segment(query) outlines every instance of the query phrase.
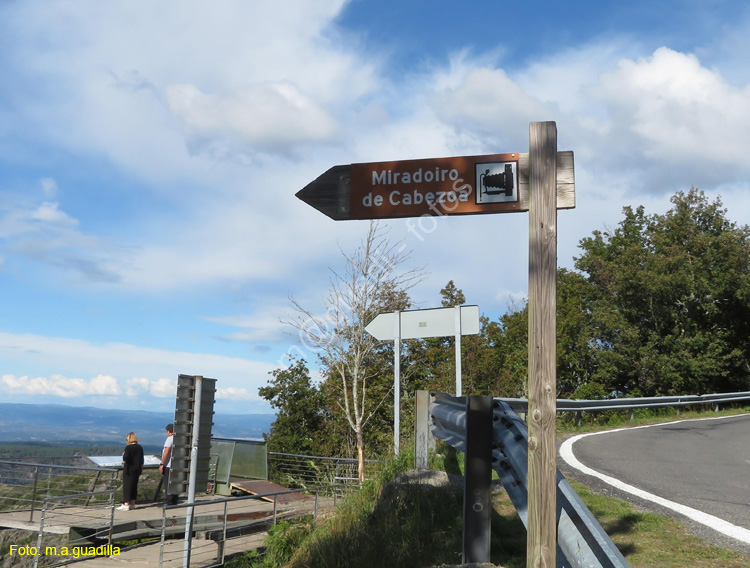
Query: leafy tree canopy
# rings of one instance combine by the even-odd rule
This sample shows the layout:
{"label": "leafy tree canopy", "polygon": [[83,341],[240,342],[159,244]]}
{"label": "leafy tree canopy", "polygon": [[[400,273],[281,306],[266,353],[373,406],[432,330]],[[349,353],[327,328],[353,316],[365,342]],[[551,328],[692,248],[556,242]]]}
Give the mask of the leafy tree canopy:
{"label": "leafy tree canopy", "polygon": [[293,360],[288,368],[272,370],[268,386],[259,389],[259,395],[268,401],[278,412],[270,432],[266,437],[269,451],[305,454],[316,454],[321,448],[325,440],[323,433],[326,415],[323,395],[313,383],[304,360]]}
{"label": "leafy tree canopy", "polygon": [[576,267],[586,275],[590,286],[580,301],[591,316],[591,344],[597,352],[598,365],[592,378],[614,390],[646,396],[701,393],[745,389],[750,385],[750,370],[748,366],[748,331],[750,308],[750,231],[729,221],[719,199],[710,203],[704,193],[693,188],[688,192],[679,192],[671,198],[673,207],[664,215],[647,215],[643,207],[624,209],[624,218],[615,230],[595,233],[581,242],[583,253],[576,261]]}

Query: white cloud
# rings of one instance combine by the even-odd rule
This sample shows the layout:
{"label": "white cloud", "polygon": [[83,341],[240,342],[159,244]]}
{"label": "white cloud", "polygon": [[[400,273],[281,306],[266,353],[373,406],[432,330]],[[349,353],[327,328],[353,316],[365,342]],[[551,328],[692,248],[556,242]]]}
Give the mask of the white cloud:
{"label": "white cloud", "polygon": [[36,206],[29,207],[23,206],[16,206],[12,203],[0,202],[0,238],[7,240],[34,234],[63,235],[69,239],[81,237],[75,230],[77,222],[59,209],[59,204],[52,202],[44,202]]}
{"label": "white cloud", "polygon": [[78,378],[70,378],[56,374],[49,377],[39,377],[31,378],[27,376],[17,376],[10,374],[2,375],[2,381],[7,392],[12,395],[36,395],[43,396],[50,395],[70,399],[79,398],[90,395],[101,396],[114,396],[122,394],[116,379],[110,376],[99,375],[89,380]]}
{"label": "white cloud", "polygon": [[115,282],[119,280],[116,262],[122,262],[123,258],[117,258],[118,249],[110,239],[85,234],[79,227],[79,221],[62,210],[58,202],[43,202],[37,205],[5,203],[0,200],[0,245],[4,251],[50,266],[56,267],[82,278],[89,282]]}
{"label": "white cloud", "polygon": [[[462,50],[443,65],[393,72],[383,57],[336,27],[345,0],[282,0],[275,2],[239,2],[162,4],[140,0],[113,3],[28,0],[0,5],[0,34],[6,39],[0,62],[4,75],[1,144],[31,164],[71,158],[71,171],[84,159],[90,168],[66,181],[55,167],[34,175],[22,197],[0,186],[0,269],[12,273],[26,258],[53,268],[43,278],[56,284],[58,270],[100,284],[96,292],[111,290],[151,300],[160,292],[173,309],[181,302],[186,317],[218,313],[203,319],[234,329],[216,331],[222,353],[247,353],[251,344],[279,343],[283,326],[279,322],[290,291],[315,311],[328,284],[327,266],[341,266],[339,247],[350,251],[366,230],[362,223],[334,223],[295,199],[294,193],[334,164],[526,150],[529,121],[557,120],[561,148],[575,151],[578,209],[560,213],[559,263],[569,265],[577,240],[606,223],[616,223],[623,205],[635,201],[664,209],[668,193],[691,186],[731,188],[733,215],[746,214],[750,99],[747,85],[733,83],[693,55],[664,48],[649,53],[630,38],[608,38],[505,65],[501,48],[475,57]],[[111,377],[128,397],[172,397],[177,373],[199,373],[219,379],[222,400],[250,398],[276,365],[236,357],[44,336],[0,332],[0,352],[19,388],[64,393],[116,386],[97,376]],[[439,301],[438,291],[451,277],[481,309],[499,311],[523,296],[528,272],[526,216],[477,216],[438,221],[439,230],[414,237],[401,219],[389,222],[414,250],[414,264],[426,264],[433,276],[415,291],[415,299],[427,308]],[[126,202],[106,185],[116,175]],[[116,314],[106,337],[118,341]],[[102,187],[76,188],[80,180]],[[291,354],[298,338],[289,336]]]}
{"label": "white cloud", "polygon": [[[25,97],[14,98],[13,114],[21,129],[33,124],[38,136],[74,152],[103,157],[132,175],[153,184],[151,190],[184,199],[197,179],[216,184],[215,161],[256,159],[258,150],[287,155],[299,141],[329,140],[337,130],[335,114],[349,112],[349,105],[372,92],[379,83],[376,56],[360,57],[357,37],[344,37],[334,22],[345,4],[342,0],[299,0],[268,3],[227,1],[220,6],[190,2],[176,7],[145,2],[114,3],[105,10],[89,2],[74,6],[64,2],[31,2],[6,7],[3,11],[8,48],[7,59],[14,63],[12,82]],[[207,155],[206,163],[185,151],[197,147]],[[234,152],[221,153],[228,144]],[[50,38],[39,44],[37,37]]]}
{"label": "white cloud", "polygon": [[[13,124],[17,131],[32,131],[50,147],[112,166],[122,178],[137,212],[127,219],[129,209],[111,201],[106,186],[98,190],[91,223],[65,214],[74,206],[47,194],[45,208],[11,204],[5,217],[0,203],[0,239],[12,228],[14,237],[1,245],[19,255],[68,271],[85,282],[141,292],[273,279],[290,273],[300,257],[314,261],[330,244],[325,230],[309,234],[303,220],[308,216],[293,194],[309,181],[308,171],[317,175],[330,166],[327,156],[311,163],[308,157],[340,149],[347,136],[348,121],[361,103],[383,84],[377,55],[362,56],[356,37],[344,37],[334,22],[346,3],[342,0],[284,1],[269,3],[223,2],[219,7],[186,2],[179,10],[146,2],[116,3],[105,10],[95,4],[39,3],[32,0],[28,4],[4,7],[0,35],[7,31],[9,49],[0,64],[10,60],[14,89],[25,95],[13,98]],[[47,218],[38,228],[28,221],[31,213]],[[96,228],[105,223],[108,239],[94,237]],[[306,161],[289,158],[298,155],[303,144]],[[320,142],[332,141],[334,150],[320,148]],[[351,227],[337,227],[337,233],[352,233]],[[38,44],[37,37],[48,37],[50,42]],[[63,192],[72,198],[76,187]],[[50,193],[55,181],[47,177]]]}
{"label": "white cloud", "polygon": [[176,383],[174,379],[162,378],[153,381],[143,377],[135,377],[127,381],[126,386],[126,394],[130,397],[139,397],[147,394],[159,398],[174,398],[176,391]]}
{"label": "white cloud", "polygon": [[74,227],[78,225],[78,220],[72,218],[59,209],[59,203],[55,202],[43,202],[37,209],[31,212],[29,218],[35,221],[41,221],[52,225],[69,226]]}
{"label": "white cloud", "polygon": [[165,378],[160,378],[150,384],[149,391],[153,396],[161,398],[171,398],[175,396],[176,392],[176,388],[175,381]]}
{"label": "white cloud", "polygon": [[247,401],[255,401],[260,400],[259,396],[244,388],[228,387],[230,388],[217,388],[216,393],[216,400],[222,400]]}
{"label": "white cloud", "polygon": [[[210,26],[219,16],[191,6],[179,23],[160,21],[167,14],[154,7],[156,23],[143,18],[130,22],[144,32],[144,42],[131,51],[120,49],[131,36],[111,14],[97,11],[93,20],[79,12],[71,16],[81,29],[82,43],[60,53],[48,53],[31,68],[48,70],[45,59],[60,64],[76,57],[77,66],[57,65],[55,73],[82,89],[64,93],[72,99],[55,99],[54,120],[76,120],[59,126],[59,131],[73,134],[60,145],[106,154],[129,175],[151,180],[147,190],[168,196],[153,215],[145,213],[145,231],[129,232],[126,222],[121,237],[102,239],[87,233],[57,200],[0,213],[0,237],[6,237],[6,264],[9,251],[82,276],[85,281],[149,291],[226,283],[239,284],[292,280],[297,272],[336,262],[337,247],[361,232],[354,224],[334,224],[295,200],[293,193],[336,162],[526,150],[529,121],[555,119],[564,148],[575,150],[580,195],[606,196],[616,216],[626,193],[665,193],[694,185],[705,187],[748,168],[741,154],[750,136],[747,88],[728,85],[717,71],[707,69],[692,55],[661,49],[644,59],[630,57],[636,49],[622,40],[579,47],[510,72],[498,66],[497,57],[457,54],[447,65],[395,82],[355,49],[350,51],[330,25],[342,4],[335,1],[320,7],[305,3],[295,6],[320,27],[311,31],[295,11],[283,43],[264,27],[263,40],[239,34],[235,51],[226,43],[226,30]],[[175,32],[179,26],[193,26],[192,9],[205,18],[205,54]],[[344,140],[346,147],[310,146],[311,154],[297,160],[253,153],[256,149],[294,155],[301,141]],[[226,338],[251,342],[271,329],[268,320]],[[182,56],[171,68],[145,48],[167,45]],[[283,21],[282,8],[237,8],[241,11],[269,10],[269,23]],[[57,29],[47,15],[31,24],[45,30]],[[457,245],[437,237],[429,242],[449,252]],[[125,22],[135,17],[135,11],[118,5]],[[298,53],[316,54],[301,64]],[[273,55],[264,40],[279,48]],[[263,60],[256,48],[273,60]],[[199,152],[190,156],[185,145]]]}
{"label": "white cloud", "polygon": [[283,342],[290,342],[292,338],[297,336],[288,325],[281,321],[285,319],[285,314],[290,311],[290,301],[285,298],[280,302],[268,301],[249,314],[240,314],[225,316],[202,316],[203,320],[232,328],[238,328],[242,331],[237,331],[227,334],[223,334],[219,337],[225,340],[264,344]]}
{"label": "white cloud", "polygon": [[132,397],[136,397],[141,393],[149,390],[151,384],[150,380],[144,377],[135,377],[127,381],[126,386],[126,392],[127,396]]}
{"label": "white cloud", "polygon": [[89,383],[93,394],[100,395],[117,395],[122,393],[117,380],[112,376],[100,374],[91,379]]}
{"label": "white cloud", "polygon": [[695,185],[707,189],[721,184],[745,179],[750,168],[744,154],[750,142],[750,85],[735,85],[728,82],[719,70],[706,68],[695,55],[661,47],[645,58],[635,55],[643,49],[618,37],[607,43],[600,42],[565,50],[510,73],[481,57],[473,59],[462,53],[454,57],[447,69],[434,73],[432,104],[438,117],[463,135],[475,135],[485,148],[495,151],[523,151],[528,123],[541,120],[556,120],[561,148],[575,151],[577,173],[597,178],[591,189],[582,184],[578,188],[607,192],[610,201],[618,198],[620,188],[629,193],[669,193]]}
{"label": "white cloud", "polygon": [[185,125],[192,146],[199,149],[216,141],[232,143],[235,136],[240,142],[265,151],[272,151],[292,147],[299,142],[324,142],[331,139],[336,129],[335,121],[322,107],[300,91],[297,86],[288,81],[255,85],[226,95],[205,94],[193,85],[174,85],[167,88],[166,95],[170,108]]}
{"label": "white cloud", "polygon": [[42,178],[40,181],[45,197],[50,199],[55,198],[59,190],[58,184],[54,179],[50,178]]}
{"label": "white cloud", "polygon": [[[40,366],[63,370],[69,374],[94,376],[90,381],[85,382],[85,387],[101,395],[108,389],[123,392],[129,396],[137,396],[139,392],[147,392],[156,397],[174,397],[177,375],[182,374],[197,374],[216,379],[221,387],[255,388],[265,385],[268,373],[276,367],[270,363],[212,354],[171,351],[120,343],[96,344],[86,341],[67,338],[0,332],[0,353],[7,365]],[[124,387],[116,386],[123,377],[132,377],[124,381]],[[32,384],[33,379],[26,379],[16,385]],[[83,388],[82,379],[72,379],[78,385]],[[53,384],[67,384],[61,375],[60,380]],[[46,380],[39,380],[39,385],[50,385]]]}
{"label": "white cloud", "polygon": [[624,137],[629,143],[637,145],[644,156],[654,160],[663,160],[666,167],[685,166],[698,162],[707,166],[730,166],[748,171],[746,149],[750,144],[750,86],[738,87],[728,84],[718,71],[702,67],[696,55],[680,53],[664,47],[655,51],[652,56],[635,60],[623,59],[616,69],[602,76],[599,95],[609,108],[611,113],[610,136]]}
{"label": "white cloud", "polygon": [[[460,130],[471,130],[496,139],[503,138],[508,139],[510,133],[519,133],[523,135],[528,132],[528,124],[533,121],[546,120],[551,114],[548,106],[526,92],[501,69],[481,67],[473,68],[464,62],[466,68],[459,84],[439,91],[435,94],[433,103],[438,117]],[[522,151],[524,148],[516,149],[507,151]]]}

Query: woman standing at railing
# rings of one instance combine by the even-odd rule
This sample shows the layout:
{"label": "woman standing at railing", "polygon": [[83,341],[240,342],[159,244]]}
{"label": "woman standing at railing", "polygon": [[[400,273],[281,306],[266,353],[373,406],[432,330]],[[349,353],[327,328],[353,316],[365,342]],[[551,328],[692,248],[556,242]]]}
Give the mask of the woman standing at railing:
{"label": "woman standing at railing", "polygon": [[138,437],[133,431],[126,436],[127,445],[123,454],[123,504],[116,509],[121,510],[134,510],[137,494],[139,477],[142,472],[144,461],[144,454],[143,449],[138,443]]}

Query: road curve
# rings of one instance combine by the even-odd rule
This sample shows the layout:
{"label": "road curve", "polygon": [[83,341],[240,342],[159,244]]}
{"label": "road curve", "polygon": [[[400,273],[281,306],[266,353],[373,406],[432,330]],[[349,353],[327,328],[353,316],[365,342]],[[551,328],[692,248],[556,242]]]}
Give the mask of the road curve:
{"label": "road curve", "polygon": [[568,466],[636,497],[663,507],[746,545],[750,545],[750,433],[750,414],[735,416],[697,419],[578,435],[564,441],[560,449],[560,457]]}

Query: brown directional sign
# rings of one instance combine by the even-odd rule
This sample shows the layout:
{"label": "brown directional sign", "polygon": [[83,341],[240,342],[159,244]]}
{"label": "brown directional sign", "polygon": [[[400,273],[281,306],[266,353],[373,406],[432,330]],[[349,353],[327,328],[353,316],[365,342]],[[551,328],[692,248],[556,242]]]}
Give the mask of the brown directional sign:
{"label": "brown directional sign", "polygon": [[[529,211],[529,155],[520,153],[379,162],[334,166],[297,193],[297,197],[335,220],[387,218],[497,213]],[[573,152],[557,152],[557,209],[574,208],[575,202]]]}

